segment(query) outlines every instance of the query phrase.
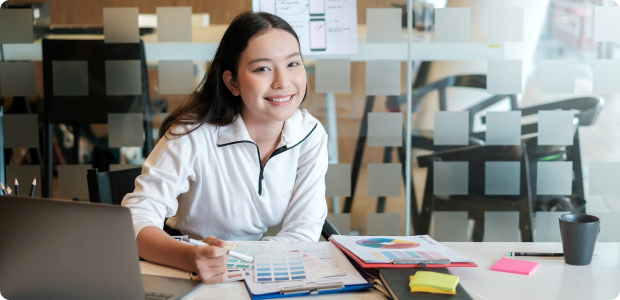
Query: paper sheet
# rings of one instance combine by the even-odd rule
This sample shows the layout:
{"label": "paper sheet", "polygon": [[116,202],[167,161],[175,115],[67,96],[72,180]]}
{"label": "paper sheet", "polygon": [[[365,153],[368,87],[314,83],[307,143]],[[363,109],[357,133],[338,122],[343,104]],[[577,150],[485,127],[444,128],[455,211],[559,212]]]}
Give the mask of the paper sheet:
{"label": "paper sheet", "polygon": [[192,279],[191,273],[184,270],[174,268],[167,266],[161,265],[146,261],[140,261],[141,274],[148,275],[154,275],[159,276],[179,278],[186,279]]}
{"label": "paper sheet", "polygon": [[394,259],[448,259],[452,262],[471,262],[471,259],[445,246],[426,235],[416,236],[370,236],[366,237],[362,236],[349,236],[335,235],[331,237],[338,243],[352,252],[367,263],[386,263],[390,262]]}
{"label": "paper sheet", "polygon": [[315,243],[299,244],[290,245],[282,249],[282,251],[298,251],[302,253],[315,253],[313,254],[321,253],[322,261],[331,262],[339,268],[345,271],[345,275],[340,275],[315,279],[308,279],[300,281],[274,282],[255,282],[251,280],[246,280],[246,284],[252,294],[257,295],[279,292],[284,287],[288,287],[297,286],[308,283],[314,283],[318,284],[327,283],[341,282],[345,285],[365,284],[367,282],[349,261],[343,253],[335,246],[328,242],[313,242]]}

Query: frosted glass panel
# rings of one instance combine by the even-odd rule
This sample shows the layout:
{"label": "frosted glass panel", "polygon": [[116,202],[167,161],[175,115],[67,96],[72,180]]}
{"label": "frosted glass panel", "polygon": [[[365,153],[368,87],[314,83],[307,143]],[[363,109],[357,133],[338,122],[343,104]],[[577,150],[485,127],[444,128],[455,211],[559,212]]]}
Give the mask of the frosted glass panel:
{"label": "frosted glass panel", "polygon": [[328,214],[328,215],[326,219],[333,225],[334,225],[341,235],[349,235],[351,231],[351,214],[349,213],[342,213],[340,214]]}
{"label": "frosted glass panel", "polygon": [[92,165],[58,165],[58,175],[59,193],[61,198],[68,198],[84,200],[88,200],[89,198],[87,179],[87,170],[92,169]]}
{"label": "frosted glass panel", "polygon": [[561,238],[559,226],[559,217],[564,214],[568,214],[572,213],[567,211],[561,212],[539,211],[535,213],[535,229],[534,242],[561,242]]}
{"label": "frosted glass panel", "polygon": [[574,113],[571,111],[563,111],[555,110],[553,111],[539,111],[539,118],[538,129],[539,133],[538,140],[538,145],[573,145],[573,121]]}
{"label": "frosted glass panel", "polygon": [[189,60],[184,61],[159,61],[158,70],[159,68],[159,95],[174,94],[191,94],[194,89],[194,80],[193,61]]}
{"label": "frosted glass panel", "polygon": [[485,164],[485,195],[520,195],[520,169],[521,163],[517,161],[487,161]]}
{"label": "frosted glass panel", "polygon": [[434,111],[434,145],[469,145],[469,112],[467,111],[450,112],[446,111]]}
{"label": "frosted glass panel", "polygon": [[127,8],[103,8],[104,36],[104,43],[139,43],[140,37],[139,38],[138,7],[129,7]]}
{"label": "frosted glass panel", "polygon": [[316,93],[350,93],[351,89],[351,62],[347,59],[316,59]]}
{"label": "frosted glass panel", "polygon": [[367,220],[366,235],[371,236],[396,236],[400,235],[400,213],[371,213],[367,215]]}
{"label": "frosted glass panel", "polygon": [[537,195],[572,195],[572,184],[573,174],[571,161],[555,161],[543,162],[539,161],[537,164]]}
{"label": "frosted glass panel", "polygon": [[366,95],[401,95],[401,61],[366,61]]}
{"label": "frosted glass panel", "polygon": [[116,171],[130,169],[137,168],[141,168],[142,166],[143,165],[133,164],[110,164],[110,171]]}
{"label": "frosted glass panel", "polygon": [[351,164],[329,164],[327,172],[325,176],[326,190],[326,196],[329,197],[337,196],[348,197],[351,195]]}
{"label": "frosted glass panel", "polygon": [[590,164],[589,185],[589,195],[620,195],[620,162],[594,162]]}
{"label": "frosted glass panel", "polygon": [[114,61],[105,61],[106,71],[106,87],[107,95],[113,96],[136,95],[142,95],[142,80],[141,75],[140,60],[114,60]]}
{"label": "frosted glass panel", "polygon": [[438,161],[433,163],[433,191],[434,195],[468,195],[468,162],[446,162]]}
{"label": "frosted glass panel", "polygon": [[33,43],[34,39],[33,30],[33,22],[32,9],[0,9],[0,44],[25,43]]}
{"label": "frosted glass panel", "polygon": [[488,16],[489,20],[488,27],[488,42],[523,42],[523,8],[519,7],[491,7],[488,11]]}
{"label": "frosted glass panel", "polygon": [[620,213],[616,212],[593,212],[589,214],[599,217],[601,222],[600,233],[597,239],[597,242],[620,242],[620,230],[617,229],[620,228]]}
{"label": "frosted glass panel", "polygon": [[368,146],[372,147],[375,146],[402,146],[403,132],[403,121],[402,113],[397,112],[395,113],[368,113]]}
{"label": "frosted glass panel", "polygon": [[0,62],[0,78],[1,96],[7,97],[14,96],[37,96],[36,87],[35,66],[34,62]]}
{"label": "frosted glass panel", "polygon": [[368,191],[367,196],[401,196],[401,163],[386,163],[384,164],[368,164]]}
{"label": "frosted glass panel", "polygon": [[42,197],[41,178],[41,167],[38,165],[10,165],[6,167],[6,181],[14,191],[14,181],[16,178],[19,182],[20,196],[29,197],[33,179],[37,178],[37,186],[35,189],[34,197]]}
{"label": "frosted glass panel", "polygon": [[571,59],[564,59],[562,60],[542,60],[540,63],[540,89],[541,93],[574,93],[575,89],[575,61]]}
{"label": "frosted glass panel", "polygon": [[192,7],[157,7],[157,32],[158,42],[192,42]]}
{"label": "frosted glass panel", "polygon": [[435,42],[444,43],[451,43],[455,42],[460,43],[466,43],[470,42],[470,8],[458,7],[460,8],[455,7],[451,8],[441,8],[435,10]]}
{"label": "frosted glass panel", "polygon": [[88,72],[88,61],[52,61],[53,87],[53,94],[56,96],[89,96],[89,87],[88,83],[89,79]]}
{"label": "frosted glass panel", "polygon": [[432,216],[433,220],[433,233],[432,238],[440,242],[467,242],[468,240],[467,232],[468,226],[468,212],[464,211],[434,211]]}
{"label": "frosted glass panel", "polygon": [[515,211],[486,211],[485,213],[483,242],[519,242],[519,212]]}
{"label": "frosted glass panel", "polygon": [[123,147],[141,147],[144,145],[143,130],[143,115],[140,113],[121,113],[117,114],[108,114],[109,148]]}
{"label": "frosted glass panel", "polygon": [[399,43],[403,41],[403,37],[401,35],[402,29],[402,10],[398,8],[367,8],[367,43]]}
{"label": "frosted glass panel", "polygon": [[522,93],[522,60],[491,60],[487,62],[487,92],[491,94],[518,94]]}
{"label": "frosted glass panel", "polygon": [[620,7],[612,6],[595,6],[594,17],[594,41],[599,42],[613,42],[620,41],[620,31],[617,29],[620,28]]}
{"label": "frosted glass panel", "polygon": [[38,114],[10,114],[8,115],[4,115],[3,119],[4,147],[7,148],[39,148],[39,131]]}
{"label": "frosted glass panel", "polygon": [[595,59],[593,63],[593,93],[620,93],[620,85],[617,80],[620,76],[620,60],[606,59]]}
{"label": "frosted glass panel", "polygon": [[487,131],[486,132],[486,145],[520,145],[521,141],[521,111],[510,111],[508,112],[488,112],[486,118]]}

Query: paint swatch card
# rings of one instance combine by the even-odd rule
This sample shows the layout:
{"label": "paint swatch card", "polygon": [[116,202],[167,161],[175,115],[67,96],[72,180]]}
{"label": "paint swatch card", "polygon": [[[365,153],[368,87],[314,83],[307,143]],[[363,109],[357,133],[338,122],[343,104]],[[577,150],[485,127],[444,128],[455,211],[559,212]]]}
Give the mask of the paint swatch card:
{"label": "paint swatch card", "polygon": [[251,273],[249,269],[228,269],[228,278],[223,282],[228,282],[244,280],[245,278],[249,278],[251,275]]}
{"label": "paint swatch card", "polygon": [[[269,253],[278,253],[288,244],[285,242],[243,242],[238,244],[227,244],[226,249],[229,250],[233,250],[233,248],[235,252],[252,256],[256,254]],[[253,268],[254,264],[237,259],[229,258],[227,265],[228,268]]]}
{"label": "paint swatch card", "polygon": [[314,279],[344,274],[347,272],[342,269],[338,267],[327,262],[321,260],[313,256],[307,254],[303,254],[303,263],[305,268],[306,274],[307,279]]}
{"label": "paint swatch card", "polygon": [[302,254],[297,252],[285,252],[281,253],[256,254],[254,257],[255,271],[255,282],[272,282],[298,280],[303,280],[307,278]]}

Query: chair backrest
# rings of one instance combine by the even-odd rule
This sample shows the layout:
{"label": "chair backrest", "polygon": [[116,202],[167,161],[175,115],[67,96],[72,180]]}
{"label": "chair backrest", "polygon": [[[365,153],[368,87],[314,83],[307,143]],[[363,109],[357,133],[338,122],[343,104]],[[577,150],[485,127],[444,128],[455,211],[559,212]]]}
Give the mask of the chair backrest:
{"label": "chair backrest", "polygon": [[133,192],[135,185],[134,183],[136,178],[141,174],[141,168],[133,168],[124,170],[105,172],[100,172],[96,169],[88,170],[87,178],[90,200],[91,202],[111,204],[120,205],[122,200],[126,194]]}

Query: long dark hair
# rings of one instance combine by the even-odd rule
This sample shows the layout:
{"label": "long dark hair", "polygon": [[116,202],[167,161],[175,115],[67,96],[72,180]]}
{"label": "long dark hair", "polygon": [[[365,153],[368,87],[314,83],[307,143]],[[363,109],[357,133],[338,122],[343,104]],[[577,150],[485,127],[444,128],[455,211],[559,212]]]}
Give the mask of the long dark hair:
{"label": "long dark hair", "polygon": [[[275,15],[263,12],[246,12],[237,16],[227,29],[220,43],[210,67],[198,87],[180,107],[171,113],[163,122],[160,129],[160,139],[168,133],[173,136],[178,137],[188,134],[197,129],[203,124],[207,123],[219,126],[225,126],[234,122],[240,113],[243,104],[241,96],[234,96],[226,86],[223,80],[224,71],[229,70],[232,74],[233,78],[237,79],[240,58],[250,39],[262,31],[272,28],[276,28],[286,30],[294,36],[299,44],[299,39],[292,27],[284,20]],[[189,131],[183,132],[171,132],[171,126],[176,125],[199,125]]]}

